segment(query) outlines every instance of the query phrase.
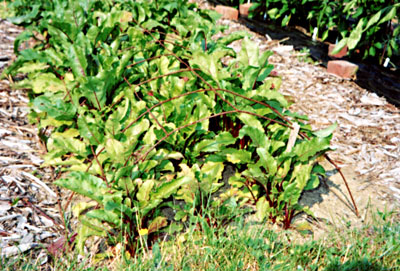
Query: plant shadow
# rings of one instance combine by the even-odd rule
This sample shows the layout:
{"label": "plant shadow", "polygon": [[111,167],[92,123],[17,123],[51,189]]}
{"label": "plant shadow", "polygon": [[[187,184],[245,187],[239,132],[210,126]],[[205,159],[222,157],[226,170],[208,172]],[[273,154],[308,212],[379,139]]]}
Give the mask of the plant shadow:
{"label": "plant shadow", "polygon": [[304,191],[301,196],[299,201],[300,205],[312,208],[314,205],[322,203],[324,200],[323,195],[332,194],[333,197],[344,205],[352,212],[355,213],[354,208],[346,191],[343,191],[343,187],[334,182],[331,177],[337,174],[339,172],[335,169],[326,172],[326,177],[321,179],[320,178],[320,183],[318,187],[312,190]]}
{"label": "plant shadow", "polygon": [[303,192],[300,198],[300,204],[304,206],[311,207],[316,204],[322,203],[323,199],[322,195],[327,195],[331,192],[331,187],[333,187],[340,190],[340,186],[336,184],[328,178],[333,175],[334,175],[334,170],[331,171],[327,171],[327,177],[322,179],[320,179],[320,184],[314,189],[306,191],[303,191]]}

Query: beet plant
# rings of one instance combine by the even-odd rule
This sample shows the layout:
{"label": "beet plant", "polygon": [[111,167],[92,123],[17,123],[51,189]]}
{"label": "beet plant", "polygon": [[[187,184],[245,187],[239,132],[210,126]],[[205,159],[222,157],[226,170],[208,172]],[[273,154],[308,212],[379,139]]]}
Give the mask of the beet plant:
{"label": "beet plant", "polygon": [[[221,31],[214,21],[220,16],[211,11],[197,10],[195,5],[182,1],[54,1],[41,1],[37,9],[42,12],[19,22],[28,28],[16,42],[17,61],[5,71],[10,75],[24,73],[27,77],[16,85],[29,89],[31,109],[30,120],[36,124],[47,149],[43,166],[51,167],[59,173],[55,184],[91,199],[74,204],[74,213],[81,223],[77,230],[76,244],[79,252],[83,254],[85,241],[93,235],[106,237],[111,244],[124,243],[132,256],[144,234],[147,242],[157,239],[161,233],[180,230],[186,210],[203,217],[210,201],[217,207],[230,200],[253,206],[261,221],[269,220],[288,228],[294,215],[305,209],[297,203],[303,191],[317,187],[324,171],[316,160],[329,150],[334,126],[314,133],[305,122],[308,118],[289,111],[289,104],[283,95],[278,92],[281,78],[269,76],[273,66],[267,63],[271,52],[260,52],[244,33],[236,33],[220,39],[213,39],[213,35]],[[37,40],[33,48],[21,51],[17,48],[19,43],[33,36]],[[228,46],[232,41],[242,39],[242,50],[237,53]],[[228,167],[234,170],[227,189],[223,177]],[[165,209],[173,210],[175,217],[167,217]]]}

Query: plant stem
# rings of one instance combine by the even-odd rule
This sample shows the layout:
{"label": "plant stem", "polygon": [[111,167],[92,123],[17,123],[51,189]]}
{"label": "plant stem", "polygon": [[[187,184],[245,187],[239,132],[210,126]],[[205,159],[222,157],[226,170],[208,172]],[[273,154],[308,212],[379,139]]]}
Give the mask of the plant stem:
{"label": "plant stem", "polygon": [[359,217],[359,214],[358,209],[352,194],[347,181],[344,175],[341,170],[331,158],[326,154],[325,153],[325,158],[336,168],[341,176],[344,182],[350,196],[353,204],[356,216]]}

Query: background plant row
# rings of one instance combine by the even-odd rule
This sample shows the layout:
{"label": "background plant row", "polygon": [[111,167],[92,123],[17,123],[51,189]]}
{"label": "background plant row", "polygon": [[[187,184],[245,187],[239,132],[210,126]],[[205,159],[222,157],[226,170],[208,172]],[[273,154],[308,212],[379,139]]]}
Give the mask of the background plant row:
{"label": "background plant row", "polygon": [[316,36],[324,40],[328,40],[333,43],[338,42],[335,52],[339,52],[343,47],[347,45],[351,55],[361,58],[371,58],[382,64],[386,57],[399,57],[400,39],[399,11],[400,5],[397,0],[347,0],[341,1],[319,0],[304,0],[300,1],[292,0],[256,0],[250,10],[250,16],[265,20],[273,21],[283,26],[292,25],[299,25],[308,29],[310,33],[314,33],[314,28],[319,29]]}
{"label": "background plant row", "polygon": [[[106,237],[111,244],[124,243],[130,253],[134,254],[139,241],[146,243],[158,238],[160,234],[180,231],[192,216],[206,218],[205,208],[216,210],[203,222],[213,227],[226,225],[232,217],[232,210],[254,210],[261,221],[267,219],[288,228],[294,215],[304,209],[297,203],[303,190],[316,188],[324,171],[316,160],[328,150],[334,126],[314,133],[304,121],[308,118],[289,111],[287,101],[278,91],[281,78],[268,76],[274,67],[267,62],[271,52],[260,52],[245,33],[237,33],[217,40],[212,38],[220,29],[215,22],[219,15],[211,11],[200,10],[185,1],[96,1],[48,0],[34,1],[19,0],[8,3],[14,14],[11,21],[27,28],[15,42],[15,51],[19,58],[6,71],[7,75],[26,74],[26,78],[16,85],[29,89],[31,109],[30,120],[37,125],[47,148],[43,166],[53,167],[62,177],[54,183],[93,200],[74,204],[74,214],[81,222],[76,240],[78,250],[83,254],[86,238],[95,235]],[[243,39],[241,52],[237,53],[227,46],[237,39]],[[36,40],[33,48],[19,51],[19,46],[24,40]],[[230,178],[224,177],[228,171],[232,171]]]}

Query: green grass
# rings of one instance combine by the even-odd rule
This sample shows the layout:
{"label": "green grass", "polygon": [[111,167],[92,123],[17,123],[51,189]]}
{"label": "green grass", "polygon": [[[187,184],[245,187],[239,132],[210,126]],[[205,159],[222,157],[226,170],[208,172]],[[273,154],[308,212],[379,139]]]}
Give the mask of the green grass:
{"label": "green grass", "polygon": [[258,225],[245,225],[239,221],[236,226],[228,230],[224,229],[216,230],[209,229],[201,233],[192,230],[186,233],[186,242],[180,242],[179,238],[161,245],[161,250],[158,246],[153,247],[152,256],[144,255],[134,261],[128,261],[121,265],[121,270],[269,270],[400,270],[400,225],[398,215],[377,214],[372,222],[359,229],[351,228],[343,230],[332,228],[323,239],[316,241],[311,240],[303,242],[295,241],[297,233],[289,231],[277,232]]}
{"label": "green grass", "polygon": [[[363,270],[400,270],[400,218],[399,213],[382,213],[378,212],[373,215],[369,222],[360,228],[349,227],[344,229],[332,226],[321,240],[312,240],[312,235],[301,235],[295,231],[284,231],[265,225],[254,223],[244,223],[243,219],[239,218],[227,228],[216,229],[208,227],[206,222],[200,219],[194,220],[192,225],[183,233],[169,240],[155,244],[152,248],[141,250],[135,258],[122,257],[125,253],[116,253],[116,257],[92,264],[89,257],[79,261],[77,256],[72,254],[65,255],[63,259],[59,258],[51,260],[46,270],[211,270],[324,270],[328,271]],[[44,270],[38,264],[33,254],[19,256],[15,259],[1,260],[0,265],[0,270]]]}

